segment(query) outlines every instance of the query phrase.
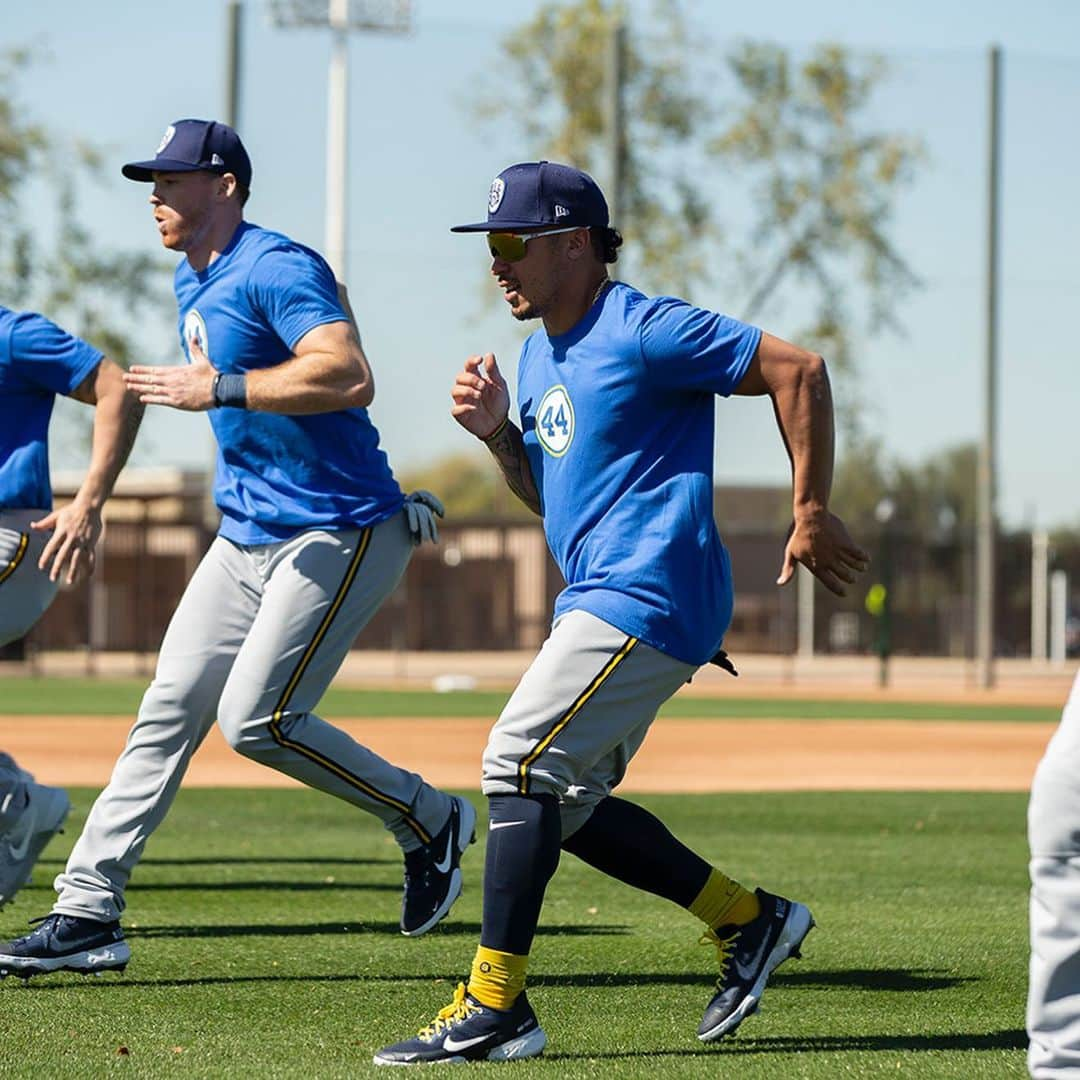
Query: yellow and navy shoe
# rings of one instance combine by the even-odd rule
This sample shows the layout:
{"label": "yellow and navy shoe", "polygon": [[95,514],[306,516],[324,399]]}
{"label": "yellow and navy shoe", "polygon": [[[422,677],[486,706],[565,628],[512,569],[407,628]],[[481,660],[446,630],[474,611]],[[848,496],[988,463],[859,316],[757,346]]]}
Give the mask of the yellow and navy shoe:
{"label": "yellow and navy shoe", "polygon": [[56,971],[70,971],[87,974],[110,970],[123,971],[130,958],[130,950],[118,921],[106,922],[54,913],[41,919],[31,933],[21,938],[0,945],[0,977],[10,974],[25,978]]}
{"label": "yellow and navy shoe", "polygon": [[744,925],[729,925],[708,931],[701,937],[701,944],[716,946],[721,972],[716,992],[708,1004],[697,1033],[701,1041],[710,1042],[734,1033],[742,1021],[757,1010],[768,979],[773,970],[790,957],[800,957],[800,945],[815,924],[809,909],[803,905],[756,889],[761,909],[757,918]]}
{"label": "yellow and navy shoe", "polygon": [[402,1065],[514,1060],[539,1055],[544,1049],[547,1039],[524,993],[520,994],[511,1009],[503,1011],[484,1006],[469,994],[464,983],[460,983],[450,1004],[414,1038],[397,1043],[380,1050],[372,1059],[375,1065]]}
{"label": "yellow and navy shoe", "polygon": [[446,915],[462,890],[461,856],[475,837],[476,811],[466,799],[454,795],[449,818],[440,832],[427,844],[405,855],[405,873],[400,928],[405,936],[420,936],[432,928]]}

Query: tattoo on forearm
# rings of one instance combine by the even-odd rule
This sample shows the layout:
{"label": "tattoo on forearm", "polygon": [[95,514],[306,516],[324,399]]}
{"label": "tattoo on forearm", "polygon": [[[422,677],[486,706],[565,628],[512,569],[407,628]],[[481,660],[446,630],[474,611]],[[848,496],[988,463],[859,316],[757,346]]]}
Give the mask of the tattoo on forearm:
{"label": "tattoo on forearm", "polygon": [[540,499],[525,452],[522,434],[514,424],[508,422],[499,433],[486,444],[496,460],[511,490],[534,513],[541,515]]}
{"label": "tattoo on forearm", "polygon": [[122,420],[122,429],[118,447],[119,451],[118,460],[120,469],[126,462],[131,452],[146,407],[140,402],[135,402],[130,408],[126,410]]}

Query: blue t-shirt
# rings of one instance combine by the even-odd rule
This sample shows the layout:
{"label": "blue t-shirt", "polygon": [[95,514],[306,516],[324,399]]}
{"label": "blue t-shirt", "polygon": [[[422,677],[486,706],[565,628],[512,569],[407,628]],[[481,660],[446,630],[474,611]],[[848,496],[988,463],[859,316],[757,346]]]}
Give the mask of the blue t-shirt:
{"label": "blue t-shirt", "polygon": [[[304,530],[367,527],[398,513],[404,497],[379,446],[378,434],[364,407],[310,415],[283,415],[225,407],[208,413],[219,445],[214,498],[222,514],[220,535],[238,544],[253,545],[282,541]],[[178,304],[180,336],[187,355],[189,341],[196,339],[214,367],[227,374],[277,366],[292,355],[294,346],[309,331],[321,325],[348,320],[338,298],[334,273],[320,255],[280,234],[243,222],[219,257],[199,273],[184,259],[176,269],[174,284]]]}
{"label": "blue t-shirt", "polygon": [[760,330],[670,297],[649,298],[625,284],[615,282],[571,331],[551,338],[541,329],[527,338],[520,358],[518,392],[525,448],[541,499],[547,543],[568,584],[556,600],[555,616],[573,609],[585,610],[678,660],[700,665],[715,655],[731,618],[733,593],[729,560],[713,520],[714,394],[728,395],[737,387],[757,351]]}
{"label": "blue t-shirt", "polygon": [[71,394],[102,361],[102,353],[69,334],[41,315],[28,312],[16,312],[0,305],[0,508],[50,509],[52,505],[47,437],[55,396]]}

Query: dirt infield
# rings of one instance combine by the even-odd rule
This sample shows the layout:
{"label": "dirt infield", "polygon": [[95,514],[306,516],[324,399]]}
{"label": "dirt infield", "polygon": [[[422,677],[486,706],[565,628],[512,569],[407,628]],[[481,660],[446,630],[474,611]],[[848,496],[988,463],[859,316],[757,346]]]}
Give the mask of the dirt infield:
{"label": "dirt infield", "polygon": [[[1024,791],[1054,726],[1035,723],[854,720],[808,721],[756,720],[695,720],[664,718],[657,721],[620,790],[644,792],[712,792],[768,790],[948,790]],[[42,780],[53,784],[99,786],[106,782],[131,725],[131,717],[74,717],[6,716],[0,719],[0,745]],[[334,720],[357,740],[400,765],[418,771],[436,785],[469,789],[478,787],[481,755],[491,718],[461,719],[396,718],[390,719]],[[194,786],[290,786],[295,781],[234,754],[215,727],[191,764],[185,783]]]}

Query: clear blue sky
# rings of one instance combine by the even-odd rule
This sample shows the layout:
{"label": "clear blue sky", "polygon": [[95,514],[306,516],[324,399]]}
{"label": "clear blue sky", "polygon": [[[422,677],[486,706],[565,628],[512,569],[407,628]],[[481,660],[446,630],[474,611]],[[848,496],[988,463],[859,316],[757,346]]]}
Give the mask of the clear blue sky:
{"label": "clear blue sky", "polygon": [[[894,71],[874,110],[884,124],[922,136],[930,152],[918,180],[901,202],[893,238],[925,284],[900,310],[905,333],[861,339],[858,360],[874,426],[893,453],[914,461],[979,434],[983,336],[985,49],[993,41],[1006,48],[1003,288],[1000,403],[1000,509],[1007,524],[1080,522],[1074,436],[1080,369],[1068,314],[1080,296],[1079,141],[1075,128],[1080,96],[1080,5],[1070,0],[993,0],[975,7],[957,0],[911,0],[903,6],[779,0],[737,6],[700,1],[686,5],[720,50],[737,37],[768,38],[799,49],[830,39],[884,53]],[[480,240],[449,235],[448,225],[482,215],[490,178],[505,165],[530,155],[509,125],[497,133],[477,131],[468,108],[480,95],[499,92],[498,39],[539,7],[535,0],[504,6],[479,0],[417,0],[414,35],[403,39],[357,34],[351,42],[350,228],[348,282],[378,386],[372,413],[399,471],[474,445],[448,415],[450,381],[466,354],[493,349],[512,371],[521,335],[484,283],[486,262]],[[181,7],[120,0],[39,0],[4,6],[5,45],[38,45],[43,56],[19,83],[27,113],[54,131],[103,145],[118,164],[105,183],[84,190],[80,205],[104,246],[157,247],[143,188],[119,178],[119,163],[151,154],[167,122],[182,116],[219,116],[224,108],[224,0],[189,0]],[[248,0],[240,129],[256,168],[249,218],[322,248],[323,232],[327,35],[317,31],[283,31],[270,26],[266,3]],[[788,468],[766,404],[741,400],[722,407],[716,478],[731,483],[785,482]],[[138,461],[201,466],[209,456],[206,420],[151,410]],[[143,336],[150,359],[178,358],[172,307],[167,303]],[[782,337],[796,334],[796,313],[776,309],[760,321]],[[723,296],[700,296],[695,301],[739,314]],[[720,182],[704,177],[708,191],[722,203]]]}

